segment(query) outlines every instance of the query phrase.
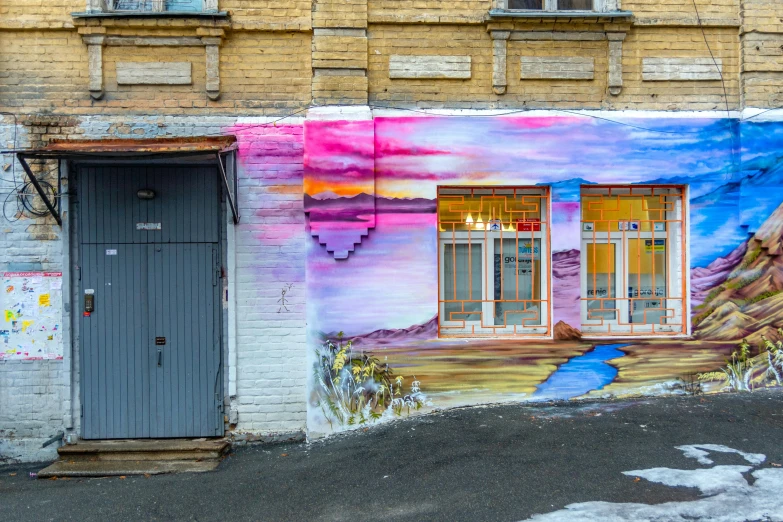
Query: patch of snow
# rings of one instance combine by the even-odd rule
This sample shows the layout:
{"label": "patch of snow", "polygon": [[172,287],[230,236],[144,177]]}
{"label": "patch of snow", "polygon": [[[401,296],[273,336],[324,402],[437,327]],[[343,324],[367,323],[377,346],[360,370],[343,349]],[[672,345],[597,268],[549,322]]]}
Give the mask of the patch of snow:
{"label": "patch of snow", "polygon": [[675,447],[683,452],[686,457],[691,458],[695,458],[700,464],[707,465],[713,464],[713,460],[708,457],[709,452],[733,453],[741,455],[747,462],[756,465],[762,464],[767,457],[762,454],[746,453],[723,445],[707,444],[700,444],[698,445],[685,445]]}
{"label": "patch of snow", "polygon": [[697,488],[705,495],[716,494],[734,487],[740,487],[747,486],[747,482],[742,474],[751,470],[752,466],[729,466],[717,466],[707,469],[685,470],[666,468],[655,468],[643,470],[626,471],[622,474],[633,477],[640,477],[650,481],[673,487],[690,487]]}
{"label": "patch of snow", "polygon": [[[749,520],[783,520],[783,500],[779,492],[783,479],[783,469],[766,468],[757,470],[751,473],[755,480],[751,486],[742,474],[751,471],[753,466],[718,465],[711,468],[691,470],[664,468],[655,468],[622,472],[627,476],[640,477],[652,482],[674,487],[696,487],[705,497],[692,501],[680,501],[651,505],[636,503],[587,502],[570,504],[563,509],[545,514],[536,514],[528,520],[539,522],[579,521],[590,522],[623,522],[629,520],[642,520],[652,522],[702,521],[721,522],[743,522]],[[689,458],[694,458],[703,464],[712,464],[708,456],[710,451],[739,454],[752,465],[759,465],[767,459],[764,454],[746,453],[723,445],[700,444],[677,447]]]}

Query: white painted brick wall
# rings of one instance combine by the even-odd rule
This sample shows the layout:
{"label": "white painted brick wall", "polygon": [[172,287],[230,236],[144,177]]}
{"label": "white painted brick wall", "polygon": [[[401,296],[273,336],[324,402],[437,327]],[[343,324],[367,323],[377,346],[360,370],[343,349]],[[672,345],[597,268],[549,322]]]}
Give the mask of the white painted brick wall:
{"label": "white painted brick wall", "polygon": [[[238,164],[238,195],[241,223],[235,227],[237,338],[236,396],[232,398],[232,406],[238,413],[237,433],[260,436],[304,431],[306,419],[306,354],[304,300],[305,263],[304,254],[305,236],[302,191],[302,157],[303,153],[301,120],[289,120],[266,126],[273,118],[250,118],[242,120],[222,117],[140,117],[133,120],[96,117],[84,119],[82,125],[86,132],[84,137],[125,137],[188,136],[234,134],[239,137],[241,148]],[[290,283],[294,284],[285,297],[291,313],[278,313],[281,288]]]}
{"label": "white painted brick wall", "polygon": [[[305,273],[304,245],[306,240],[302,204],[302,133],[301,120],[292,125],[260,126],[271,119],[249,119],[238,127],[236,119],[216,116],[190,117],[81,117],[78,132],[72,138],[184,136],[217,135],[231,133],[243,135],[243,149],[250,152],[238,162],[241,224],[234,229],[236,240],[236,296],[229,297],[236,300],[237,367],[225,372],[236,376],[236,396],[230,399],[238,415],[237,432],[257,437],[304,432],[306,417],[306,357],[304,305]],[[41,460],[55,457],[56,444],[41,450],[41,443],[63,429],[70,409],[71,392],[78,395],[78,361],[75,357],[74,390],[70,390],[64,367],[69,361],[0,361],[0,460]],[[0,216],[0,271],[43,270],[62,271],[63,248],[59,228],[37,225],[35,221],[26,218],[11,224]],[[1,148],[12,148],[13,125],[7,116],[0,126]],[[290,312],[277,313],[282,286],[293,284],[286,297]],[[29,147],[25,128],[19,125],[16,147]],[[76,400],[74,417],[76,434],[79,429],[79,404]],[[0,191],[8,193],[13,185],[1,181]],[[42,231],[54,234],[52,240],[39,240]],[[11,170],[0,173],[3,179],[11,179]],[[21,167],[17,163],[16,172],[21,177]]]}
{"label": "white painted brick wall", "polygon": [[45,361],[0,361],[0,464],[28,461],[41,461],[55,459],[57,443],[42,449],[42,443],[63,430],[63,409],[62,398],[66,392],[63,376],[63,360],[47,360]]}
{"label": "white painted brick wall", "polygon": [[[10,361],[0,361],[0,464],[9,462],[46,460],[55,457],[56,444],[42,450],[41,443],[63,430],[63,403],[65,388],[63,373],[63,361]],[[25,217],[11,222],[0,214],[0,271],[62,271],[62,245],[59,239],[59,230],[42,220]],[[0,203],[5,202],[8,195],[21,180],[23,171],[20,164],[16,163],[12,155],[3,155],[0,159]],[[28,136],[24,126],[17,126],[15,144],[13,118],[6,116],[0,121],[0,149],[29,146]],[[13,197],[6,202],[5,213],[11,220],[16,219],[16,205]],[[6,171],[2,166],[6,164],[14,165]],[[5,345],[0,342],[0,350],[5,350]]]}

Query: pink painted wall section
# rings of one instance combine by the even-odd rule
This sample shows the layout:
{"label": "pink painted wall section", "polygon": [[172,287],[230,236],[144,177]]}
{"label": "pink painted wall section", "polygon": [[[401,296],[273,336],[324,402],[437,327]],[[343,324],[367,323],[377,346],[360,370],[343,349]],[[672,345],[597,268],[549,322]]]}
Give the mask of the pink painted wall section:
{"label": "pink painted wall section", "polygon": [[375,225],[375,148],[374,123],[370,121],[308,121],[305,125],[304,185],[304,208],[308,215],[311,232],[335,259],[346,259],[349,255]]}

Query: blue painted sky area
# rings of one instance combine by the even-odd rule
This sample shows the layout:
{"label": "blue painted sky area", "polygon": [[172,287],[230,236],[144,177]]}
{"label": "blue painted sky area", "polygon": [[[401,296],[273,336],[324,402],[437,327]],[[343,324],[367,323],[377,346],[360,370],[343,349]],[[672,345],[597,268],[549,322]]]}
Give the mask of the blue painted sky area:
{"label": "blue painted sky area", "polygon": [[725,256],[748,238],[783,200],[783,170],[777,167],[783,163],[783,124],[778,122],[738,121],[721,118],[616,118],[612,121],[584,116],[565,116],[554,117],[467,118],[377,119],[376,124],[377,141],[383,145],[383,153],[376,158],[377,190],[380,195],[434,198],[437,184],[551,184],[553,202],[578,202],[580,184],[605,183],[668,183],[689,185],[691,201],[692,266],[705,266],[720,256]]}
{"label": "blue painted sky area", "polygon": [[625,356],[625,352],[618,350],[626,344],[595,345],[594,349],[580,356],[574,357],[558,368],[545,382],[538,386],[537,390],[532,396],[533,401],[564,400],[580,396],[594,390],[599,390],[614,380],[618,373],[617,369],[605,361]]}

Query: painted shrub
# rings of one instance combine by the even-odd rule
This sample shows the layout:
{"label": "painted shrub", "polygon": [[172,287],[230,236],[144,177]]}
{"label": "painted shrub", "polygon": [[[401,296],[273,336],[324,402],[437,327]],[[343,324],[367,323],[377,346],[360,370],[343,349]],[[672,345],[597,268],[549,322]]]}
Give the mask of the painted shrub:
{"label": "painted shrub", "polygon": [[[313,236],[307,248],[309,342],[312,367],[317,367],[315,354],[341,333],[355,353],[371,356],[427,394],[426,403],[435,407],[493,401],[672,391],[680,387],[684,376],[717,368],[743,336],[753,344],[783,325],[783,273],[778,259],[783,235],[783,124],[702,118],[640,118],[619,123],[588,117],[445,117],[377,118],[371,123],[328,122],[333,130],[305,135],[305,201]],[[594,344],[584,342],[481,339],[437,340],[438,278],[436,198],[438,185],[547,185],[551,187],[551,242],[554,321],[580,328],[580,186],[591,184],[686,184],[690,210],[688,214],[692,340],[625,341],[606,350],[607,358],[593,353]],[[328,424],[318,404],[324,390],[314,369],[308,424],[314,433],[342,428]],[[340,245],[341,255],[320,243],[351,229],[353,237]],[[401,398],[412,393],[402,387]]]}

